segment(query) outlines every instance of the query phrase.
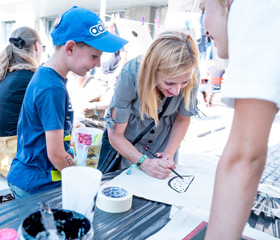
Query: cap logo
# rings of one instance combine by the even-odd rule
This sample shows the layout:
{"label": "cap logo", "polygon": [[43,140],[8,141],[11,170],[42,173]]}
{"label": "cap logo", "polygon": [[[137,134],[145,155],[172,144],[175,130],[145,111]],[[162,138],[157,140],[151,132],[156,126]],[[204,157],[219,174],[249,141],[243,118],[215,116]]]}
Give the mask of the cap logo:
{"label": "cap logo", "polygon": [[60,23],[62,18],[62,14],[59,14],[56,18],[54,22],[54,28],[57,28]]}
{"label": "cap logo", "polygon": [[90,29],[90,33],[94,36],[96,36],[106,31],[107,31],[107,30],[103,22],[101,21],[99,21],[97,25],[92,26]]}

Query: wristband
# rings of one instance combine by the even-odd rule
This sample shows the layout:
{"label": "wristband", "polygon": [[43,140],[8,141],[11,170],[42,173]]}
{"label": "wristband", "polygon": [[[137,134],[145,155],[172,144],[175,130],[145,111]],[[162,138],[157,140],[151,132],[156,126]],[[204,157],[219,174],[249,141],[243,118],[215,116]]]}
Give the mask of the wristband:
{"label": "wristband", "polygon": [[74,151],[73,147],[70,147],[70,153],[74,158],[75,153],[74,155]]}
{"label": "wristband", "polygon": [[139,167],[140,169],[142,162],[148,157],[145,155],[144,154],[136,164],[132,164],[129,168],[126,173],[128,175],[130,175],[131,172],[135,166]]}
{"label": "wristband", "polygon": [[97,107],[95,107],[93,111],[95,116],[99,116],[97,109]]}

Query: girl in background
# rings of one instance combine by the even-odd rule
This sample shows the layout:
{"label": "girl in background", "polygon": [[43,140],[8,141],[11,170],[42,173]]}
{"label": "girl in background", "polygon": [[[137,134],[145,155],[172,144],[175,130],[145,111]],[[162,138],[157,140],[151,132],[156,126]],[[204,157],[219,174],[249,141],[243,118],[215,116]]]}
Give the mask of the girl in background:
{"label": "girl in background", "polygon": [[[248,219],[266,161],[268,140],[271,127],[275,116],[280,106],[280,70],[279,66],[280,58],[279,40],[280,4],[278,0],[263,1],[259,0],[203,0],[201,6],[202,11],[204,11],[204,26],[208,36],[214,41],[219,57],[224,58],[229,58],[228,74],[222,90],[221,100],[235,109],[231,131],[217,168],[214,193],[211,210],[210,219],[205,239],[222,239],[233,240],[240,239],[244,227]],[[269,36],[269,42],[264,40],[262,36]]]}
{"label": "girl in background", "polygon": [[9,43],[6,47],[0,54],[0,131],[0,173],[6,178],[11,162],[16,155],[17,143],[17,125],[20,111],[27,86],[34,73],[39,65],[44,47],[41,42],[38,32],[32,28],[26,27],[20,27],[14,31],[9,39]]}

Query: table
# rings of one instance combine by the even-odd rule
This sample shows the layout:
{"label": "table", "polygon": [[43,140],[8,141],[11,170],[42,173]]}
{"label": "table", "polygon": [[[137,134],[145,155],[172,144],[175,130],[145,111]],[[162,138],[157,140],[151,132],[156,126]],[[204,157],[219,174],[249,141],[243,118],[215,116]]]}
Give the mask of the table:
{"label": "table", "polygon": [[[123,213],[107,213],[100,210],[96,207],[93,221],[94,235],[94,239],[98,240],[99,239],[145,239],[152,235],[158,231],[170,221],[169,217],[171,206],[163,203],[155,202],[133,196],[132,208],[128,211]],[[32,213],[33,213],[39,210],[38,202],[48,201],[52,209],[57,209],[62,208],[62,200],[61,187],[57,188],[23,198],[0,204],[0,228],[13,228],[17,230],[23,220]],[[106,174],[101,178],[103,182],[111,179],[119,174],[121,170],[112,173]]]}
{"label": "table", "polygon": [[[93,221],[94,235],[94,239],[136,239],[134,240],[145,239],[159,231],[162,228],[171,220],[169,218],[171,206],[163,203],[155,202],[133,196],[133,201],[132,208],[128,211],[124,213],[107,213],[96,208]],[[39,210],[38,202],[48,201],[51,207],[59,209],[62,208],[62,202],[61,187],[33,195],[25,198],[12,201],[0,204],[0,228],[13,228],[17,230],[23,220],[31,214]],[[276,237],[279,237],[280,221],[278,218],[272,218],[262,214],[257,216],[252,212],[248,222],[250,226]],[[112,173],[106,174],[102,177],[102,182],[109,180],[121,173],[121,170]]]}
{"label": "table", "polygon": [[1,175],[0,176],[0,196],[1,196],[11,193],[11,192],[7,184],[7,180]]}

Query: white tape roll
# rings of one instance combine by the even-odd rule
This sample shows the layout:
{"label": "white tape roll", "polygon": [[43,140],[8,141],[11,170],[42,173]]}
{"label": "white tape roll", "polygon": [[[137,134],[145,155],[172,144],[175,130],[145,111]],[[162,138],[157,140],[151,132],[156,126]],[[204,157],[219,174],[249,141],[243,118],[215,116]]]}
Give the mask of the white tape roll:
{"label": "white tape roll", "polygon": [[132,205],[132,195],[126,190],[120,187],[114,186],[106,186],[100,188],[98,194],[96,204],[97,207],[102,210],[111,213],[119,213],[124,212],[130,209]]}

